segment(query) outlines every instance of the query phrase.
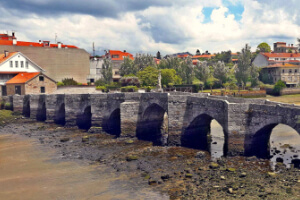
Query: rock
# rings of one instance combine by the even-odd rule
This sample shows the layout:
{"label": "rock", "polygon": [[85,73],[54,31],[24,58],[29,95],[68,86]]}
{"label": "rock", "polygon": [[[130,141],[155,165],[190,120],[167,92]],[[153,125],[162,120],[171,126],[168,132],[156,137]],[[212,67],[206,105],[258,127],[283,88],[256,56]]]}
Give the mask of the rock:
{"label": "rock", "polygon": [[234,188],[228,188],[228,193],[233,194],[237,193],[232,189]]}
{"label": "rock", "polygon": [[226,170],[230,172],[235,172],[237,170],[234,168],[227,168]]}
{"label": "rock", "polygon": [[219,168],[219,164],[212,162],[211,162],[209,167],[212,169],[218,169]]}
{"label": "rock", "polygon": [[226,180],[225,176],[220,176],[221,181],[222,180]]}
{"label": "rock", "polygon": [[133,144],[135,142],[133,140],[129,139],[130,140],[126,140],[125,143],[126,144]]}
{"label": "rock", "polygon": [[248,158],[247,156],[246,161],[253,161],[251,162],[257,161],[257,157],[253,156],[249,157]]}
{"label": "rock", "polygon": [[288,194],[292,194],[293,192],[292,193],[292,189],[293,188],[289,187],[287,188],[286,189],[286,193]]}
{"label": "rock", "polygon": [[279,157],[277,157],[276,159],[276,163],[277,162],[283,163],[283,158]]}
{"label": "rock", "polygon": [[206,157],[206,153],[202,151],[200,151],[196,153],[196,158],[202,159]]}
{"label": "rock", "polygon": [[244,172],[243,171],[240,175],[241,178],[243,178],[247,176],[248,175]]}
{"label": "rock", "polygon": [[268,175],[272,177],[276,176],[277,174],[273,172],[268,172]]}
{"label": "rock", "polygon": [[70,138],[64,137],[66,138],[62,138],[61,137],[60,142],[66,142],[70,140]]}
{"label": "rock", "polygon": [[89,140],[89,136],[83,136],[82,138],[82,142],[88,142]]}
{"label": "rock", "polygon": [[138,157],[134,155],[130,155],[126,157],[126,159],[128,162],[131,161],[138,160]]}
{"label": "rock", "polygon": [[151,185],[156,185],[157,183],[157,181],[153,179],[150,178],[148,181],[148,184]]}
{"label": "rock", "polygon": [[165,181],[169,179],[170,177],[167,173],[166,175],[162,175],[161,178],[164,182]]}
{"label": "rock", "polygon": [[188,173],[184,176],[187,178],[192,178],[194,176],[190,173]]}

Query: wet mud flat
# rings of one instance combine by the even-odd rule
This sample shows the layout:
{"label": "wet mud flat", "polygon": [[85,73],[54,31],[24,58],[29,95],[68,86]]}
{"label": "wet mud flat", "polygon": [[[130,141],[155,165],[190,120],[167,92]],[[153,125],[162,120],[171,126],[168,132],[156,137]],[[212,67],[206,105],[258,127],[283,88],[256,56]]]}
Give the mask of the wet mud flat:
{"label": "wet mud flat", "polygon": [[[169,147],[153,146],[151,142],[142,141],[131,138],[116,138],[115,136],[104,133],[92,133],[74,128],[61,127],[54,124],[40,123],[26,119],[18,119],[2,128],[0,134],[5,134],[9,133],[28,137],[38,141],[43,146],[55,149],[57,159],[65,161],[72,161],[88,163],[92,165],[104,165],[113,170],[115,176],[122,175],[128,176],[131,182],[123,182],[123,184],[132,184],[128,188],[143,186],[161,194],[157,199],[196,199],[235,199],[239,198],[246,199],[300,199],[300,170],[294,168],[286,169],[284,165],[280,163],[277,164],[276,169],[281,172],[275,173],[271,171],[269,161],[250,157],[220,158],[211,163],[210,153],[182,147]],[[141,199],[152,199],[145,194]]]}

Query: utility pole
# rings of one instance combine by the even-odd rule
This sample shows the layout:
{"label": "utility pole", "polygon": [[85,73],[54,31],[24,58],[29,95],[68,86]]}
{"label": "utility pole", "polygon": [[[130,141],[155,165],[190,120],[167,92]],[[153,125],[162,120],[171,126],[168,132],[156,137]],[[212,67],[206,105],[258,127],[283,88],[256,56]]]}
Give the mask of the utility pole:
{"label": "utility pole", "polygon": [[55,33],[55,44],[57,44],[57,33]]}
{"label": "utility pole", "polygon": [[93,41],[93,56],[95,56],[95,46]]}

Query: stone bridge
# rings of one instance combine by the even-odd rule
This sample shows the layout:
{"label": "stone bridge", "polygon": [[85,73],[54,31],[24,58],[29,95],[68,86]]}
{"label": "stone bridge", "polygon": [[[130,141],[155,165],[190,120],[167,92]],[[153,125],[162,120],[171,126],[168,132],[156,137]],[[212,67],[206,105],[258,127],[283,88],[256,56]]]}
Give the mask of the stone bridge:
{"label": "stone bridge", "polygon": [[14,111],[22,113],[25,117],[29,117],[40,121],[53,122],[66,126],[77,126],[90,132],[104,132],[115,135],[118,137],[136,137],[139,139],[152,141],[154,145],[178,145],[205,150],[210,150],[210,143],[208,139],[211,121],[214,119],[222,126],[224,135],[224,155],[233,156],[238,155],[255,156],[266,158],[269,156],[269,141],[272,130],[277,124],[285,124],[291,127],[300,133],[300,107],[289,104],[285,104],[258,99],[248,99],[224,97],[210,96],[206,94],[193,94],[143,93],[117,93],[113,94],[67,94],[45,95],[28,95],[22,96],[16,95],[2,98],[5,102],[10,102]]}

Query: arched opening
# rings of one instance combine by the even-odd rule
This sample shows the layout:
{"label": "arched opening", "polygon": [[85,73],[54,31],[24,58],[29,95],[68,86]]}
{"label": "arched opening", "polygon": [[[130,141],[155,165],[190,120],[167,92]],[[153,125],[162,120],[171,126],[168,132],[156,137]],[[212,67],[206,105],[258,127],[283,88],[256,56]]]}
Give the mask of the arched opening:
{"label": "arched opening", "polygon": [[104,131],[108,133],[113,135],[120,136],[121,132],[121,124],[120,113],[120,109],[118,108],[113,111],[110,116],[105,122],[103,126]]}
{"label": "arched opening", "polygon": [[56,111],[55,116],[55,120],[54,118],[55,123],[62,125],[65,125],[66,121],[65,123],[65,105],[63,102],[58,108]]}
{"label": "arched opening", "polygon": [[25,117],[29,118],[30,116],[30,103],[29,99],[25,96],[24,98],[23,107],[23,113],[22,113]]}
{"label": "arched opening", "polygon": [[145,110],[142,116],[137,125],[136,135],[138,139],[149,141],[152,141],[154,145],[165,145],[167,144],[168,132],[168,116],[164,109],[160,106],[156,104],[152,104]]}
{"label": "arched opening", "polygon": [[287,167],[289,168],[292,163],[297,168],[299,168],[299,160],[297,160],[300,156],[300,136],[298,132],[294,129],[289,126],[282,124],[278,124],[278,125],[274,127],[271,133],[269,142],[270,150],[270,155],[273,166],[273,168],[278,161],[283,163]]}
{"label": "arched opening", "polygon": [[77,123],[77,125],[80,129],[84,129],[88,130],[91,126],[91,119],[92,115],[91,110],[91,106],[87,106],[87,108],[86,106],[82,113],[77,116],[76,125]]}
{"label": "arched opening", "polygon": [[203,114],[196,117],[189,125],[184,131],[183,135],[181,137],[181,145],[185,147],[197,149],[210,152],[213,158],[217,158],[222,156],[226,156],[227,150],[226,140],[226,135],[224,131],[222,126],[215,120],[210,116],[206,114]]}
{"label": "arched opening", "polygon": [[260,158],[268,159],[270,158],[274,163],[279,162],[285,163],[288,168],[293,161],[293,160],[299,157],[300,147],[300,139],[299,134],[296,130],[291,127],[287,125],[281,124],[271,124],[262,128],[258,131],[252,136],[249,149],[247,151],[247,156],[256,156]]}
{"label": "arched opening", "polygon": [[37,113],[36,118],[38,121],[45,121],[46,119],[46,106],[44,101],[42,104],[43,105],[39,105]]}

